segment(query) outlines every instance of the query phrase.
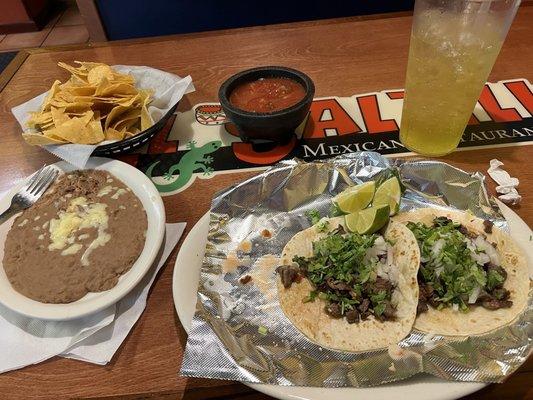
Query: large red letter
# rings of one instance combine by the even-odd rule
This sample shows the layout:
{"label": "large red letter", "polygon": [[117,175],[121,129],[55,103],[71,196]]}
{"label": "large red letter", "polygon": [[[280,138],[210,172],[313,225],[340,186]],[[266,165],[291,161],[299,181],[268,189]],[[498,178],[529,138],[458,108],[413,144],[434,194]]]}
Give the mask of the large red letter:
{"label": "large red letter", "polygon": [[387,96],[391,99],[403,99],[404,97],[404,91],[389,91],[391,92],[386,92]]}
{"label": "large red letter", "polygon": [[398,131],[399,129],[394,119],[382,120],[376,95],[367,95],[369,96],[358,97],[357,100],[368,133],[378,133],[394,131]]}
{"label": "large red letter", "polygon": [[472,114],[469,120],[467,125],[475,125],[479,124],[479,119],[473,114]]}
{"label": "large red letter", "polygon": [[526,109],[530,114],[533,114],[533,94],[529,88],[524,81],[518,81],[514,82],[509,82],[503,83],[507,88]]}
{"label": "large red letter", "polygon": [[485,85],[483,89],[480,97],[479,102],[493,121],[498,122],[504,122],[519,121],[523,119],[518,112],[513,108],[502,108],[498,102],[489,86]]}

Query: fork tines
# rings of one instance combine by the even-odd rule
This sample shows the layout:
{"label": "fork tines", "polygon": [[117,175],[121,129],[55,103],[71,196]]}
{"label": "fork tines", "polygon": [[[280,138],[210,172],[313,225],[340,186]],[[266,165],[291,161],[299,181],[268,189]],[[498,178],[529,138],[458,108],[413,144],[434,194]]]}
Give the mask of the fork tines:
{"label": "fork tines", "polygon": [[50,185],[56,178],[59,172],[59,170],[55,167],[50,165],[48,166],[44,166],[35,173],[28,183],[28,185],[25,189],[28,193],[34,196],[40,196]]}

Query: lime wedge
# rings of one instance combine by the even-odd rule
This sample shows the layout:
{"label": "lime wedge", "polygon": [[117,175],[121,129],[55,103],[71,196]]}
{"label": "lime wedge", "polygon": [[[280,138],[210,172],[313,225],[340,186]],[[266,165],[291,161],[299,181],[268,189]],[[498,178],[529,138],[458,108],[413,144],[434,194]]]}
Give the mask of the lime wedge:
{"label": "lime wedge", "polygon": [[352,213],[363,209],[369,205],[374,195],[375,187],[375,181],[370,181],[358,185],[349,187],[335,197],[333,200],[342,212],[346,213]]}
{"label": "lime wedge", "polygon": [[387,205],[382,206],[373,206],[355,213],[352,213],[345,216],[345,220],[346,226],[349,231],[361,234],[368,234],[376,232],[384,226],[388,222],[389,218],[390,207]]}
{"label": "lime wedge", "polygon": [[397,213],[399,209],[400,200],[401,196],[401,190],[399,182],[396,177],[392,177],[387,180],[380,185],[377,189],[374,196],[373,202],[373,206],[381,206],[388,205],[390,208],[390,214],[391,216]]}

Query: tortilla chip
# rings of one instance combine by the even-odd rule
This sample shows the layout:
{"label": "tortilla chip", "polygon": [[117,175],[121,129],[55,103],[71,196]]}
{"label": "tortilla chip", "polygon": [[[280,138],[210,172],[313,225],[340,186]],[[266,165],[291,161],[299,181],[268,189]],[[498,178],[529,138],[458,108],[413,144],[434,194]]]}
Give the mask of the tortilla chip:
{"label": "tortilla chip", "polygon": [[117,83],[111,84],[104,78],[97,87],[94,96],[113,96],[114,98],[125,95],[129,97],[130,96],[135,96],[138,92],[136,88],[132,85],[127,83]]}
{"label": "tortilla chip", "polygon": [[91,71],[90,70],[99,66],[106,65],[105,63],[91,62],[78,61],[74,61],[74,63],[78,64],[81,66],[77,68],[82,68],[87,71]]}
{"label": "tortilla chip", "polygon": [[105,140],[105,135],[103,131],[102,126],[99,120],[93,120],[91,121],[90,121],[86,128],[87,133],[86,131],[85,133],[87,138],[92,138],[93,143],[98,143],[104,140]]}
{"label": "tortilla chip", "polygon": [[51,112],[33,112],[35,113],[30,113],[30,118],[26,121],[26,125],[30,128],[36,129],[39,125],[47,124],[49,123],[53,123],[52,115]]}
{"label": "tortilla chip", "polygon": [[83,116],[79,117],[74,117],[63,123],[55,128],[55,134],[61,138],[67,141],[74,143],[87,144],[91,144],[96,143],[90,133],[85,132],[86,127],[92,119],[94,113],[91,111],[87,111]]}
{"label": "tortilla chip", "polygon": [[35,129],[42,132],[55,128],[53,121],[51,122],[46,123],[42,124],[39,124]]}
{"label": "tortilla chip", "polygon": [[64,141],[64,139],[59,136],[56,128],[54,127],[47,129],[42,132],[44,136],[50,139],[60,141]]}
{"label": "tortilla chip", "polygon": [[92,103],[86,102],[82,102],[72,103],[61,101],[54,101],[53,100],[52,105],[57,108],[64,108],[66,113],[83,113],[90,110],[92,106]]}
{"label": "tortilla chip", "polygon": [[103,64],[93,68],[89,70],[87,77],[89,83],[96,86],[104,79],[113,80],[113,72],[110,66]]}
{"label": "tortilla chip", "polygon": [[118,73],[114,71],[113,74],[113,81],[117,83],[123,83],[128,84],[134,86],[135,84],[135,78],[131,75]]}
{"label": "tortilla chip", "polygon": [[112,128],[119,130],[124,130],[128,133],[131,133],[131,135],[134,135],[133,130],[137,128],[137,132],[139,131],[138,127],[139,121],[138,117],[133,119],[129,119],[121,121],[115,126]]}
{"label": "tortilla chip", "polygon": [[105,121],[104,128],[105,130],[112,125],[113,125],[113,122],[118,120],[119,116],[124,113],[128,110],[128,108],[120,105],[116,105],[109,113]]}
{"label": "tortilla chip", "polygon": [[108,140],[123,140],[125,136],[125,133],[112,128],[109,128],[105,130],[105,139]]}
{"label": "tortilla chip", "polygon": [[32,133],[23,133],[22,136],[23,138],[28,144],[33,145],[45,145],[62,144],[67,143],[66,141],[62,140],[55,139],[51,137],[48,137],[42,134]]}
{"label": "tortilla chip", "polygon": [[83,86],[87,85],[87,81],[84,79],[79,78],[78,76],[72,75],[71,76],[67,82],[63,85],[74,86]]}
{"label": "tortilla chip", "polygon": [[[112,121],[108,125],[116,129],[121,129],[116,126],[121,125],[127,121],[132,121],[130,120],[136,121],[140,121],[141,110],[137,108],[131,109],[126,108],[126,110],[120,114],[111,116]],[[134,123],[131,124],[128,122],[127,126],[133,126]]]}
{"label": "tortilla chip", "polygon": [[107,139],[120,140],[134,135],[154,124],[147,109],[153,93],[149,90],[136,88],[133,76],[115,71],[108,64],[100,63],[75,61],[77,67],[60,62],[58,66],[68,71],[72,76],[64,83],[55,80],[39,111],[31,114],[26,124],[31,128],[42,133],[31,133],[27,141],[35,144],[40,143],[50,144],[65,143],[95,144]]}
{"label": "tortilla chip", "polygon": [[59,91],[61,82],[59,80],[55,80],[52,86],[44,100],[42,105],[40,109],[41,113],[43,111],[48,111],[49,109],[51,100],[53,99],[58,92]]}
{"label": "tortilla chip", "polygon": [[57,108],[52,106],[51,108],[51,112],[53,123],[56,127],[57,126],[61,125],[66,122],[70,119],[68,115],[65,112],[65,108]]}
{"label": "tortilla chip", "polygon": [[86,96],[91,97],[95,95],[96,88],[94,86],[76,85],[78,86],[69,85],[64,87],[63,86],[62,90],[74,96]]}
{"label": "tortilla chip", "polygon": [[150,98],[148,95],[144,100],[142,105],[141,112],[141,131],[143,131],[151,127],[154,123],[150,114],[147,108],[147,104],[150,102]]}
{"label": "tortilla chip", "polygon": [[124,107],[133,108],[140,108],[140,107],[142,103],[140,96],[137,94],[133,96],[129,95],[128,97],[120,97],[116,98],[116,104],[120,105]]}
{"label": "tortilla chip", "polygon": [[76,68],[62,62],[58,62],[58,66],[65,69],[71,73],[71,75],[75,76],[80,80],[84,82],[87,82],[87,78],[88,72],[83,68]]}

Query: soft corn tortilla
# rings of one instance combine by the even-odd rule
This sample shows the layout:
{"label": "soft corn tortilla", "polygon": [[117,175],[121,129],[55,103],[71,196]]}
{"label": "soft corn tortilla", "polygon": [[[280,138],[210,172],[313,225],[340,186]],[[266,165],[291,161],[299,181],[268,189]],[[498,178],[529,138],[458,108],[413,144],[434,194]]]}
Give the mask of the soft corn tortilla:
{"label": "soft corn tortilla", "polygon": [[485,234],[489,242],[495,243],[501,260],[501,266],[507,271],[507,278],[503,287],[511,292],[510,299],[513,303],[512,307],[495,310],[488,310],[480,306],[473,307],[467,313],[456,311],[449,307],[439,311],[428,304],[429,310],[419,315],[415,320],[414,328],[424,332],[452,336],[466,336],[482,334],[506,325],[513,321],[524,309],[527,303],[530,283],[526,258],[518,246],[510,237],[493,225],[491,234],[485,233],[482,219],[478,218],[467,212],[443,210],[427,208],[397,215],[393,219],[398,222],[405,223],[410,221],[415,223],[420,222],[430,226],[436,217],[444,216],[466,227],[470,232],[481,235]]}
{"label": "soft corn tortilla", "polygon": [[[385,233],[385,238],[394,242],[393,253],[396,265],[399,269],[399,277],[393,297],[398,299],[395,321],[380,322],[372,316],[365,320],[358,323],[350,324],[344,319],[333,319],[325,311],[326,302],[318,298],[313,302],[302,303],[302,300],[309,295],[309,291],[313,289],[308,279],[302,279],[300,283],[294,282],[289,289],[285,289],[278,275],[277,280],[279,299],[282,310],[293,325],[312,341],[326,348],[348,351],[365,351],[384,348],[397,343],[409,334],[415,319],[418,296],[418,287],[416,277],[420,259],[419,250],[414,236],[404,225],[392,222]],[[283,250],[282,261],[284,265],[290,264],[294,256],[300,256],[309,257],[313,255],[312,243],[327,234],[317,231],[315,226],[296,234],[286,245]],[[344,218],[329,219],[329,229],[332,230],[344,223]]]}

